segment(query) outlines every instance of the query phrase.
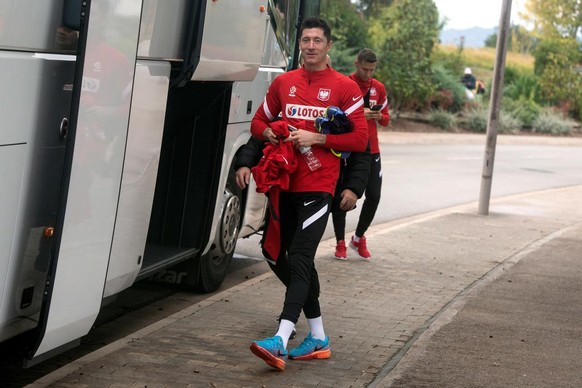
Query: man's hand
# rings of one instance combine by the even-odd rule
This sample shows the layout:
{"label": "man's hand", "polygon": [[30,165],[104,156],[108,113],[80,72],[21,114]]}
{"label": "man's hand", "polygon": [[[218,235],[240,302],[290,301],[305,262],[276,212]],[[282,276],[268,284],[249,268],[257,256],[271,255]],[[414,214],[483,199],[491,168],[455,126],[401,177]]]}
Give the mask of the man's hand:
{"label": "man's hand", "polygon": [[348,211],[354,209],[355,206],[358,199],[356,194],[352,191],[348,189],[344,189],[340,194],[341,200],[339,205],[340,209],[344,211]]}
{"label": "man's hand", "polygon": [[268,127],[264,129],[263,134],[264,139],[270,142],[275,145],[279,144],[279,140],[276,135],[272,128]]}
{"label": "man's hand", "polygon": [[236,171],[235,175],[237,186],[242,190],[243,190],[247,187],[250,182],[251,172],[250,168],[246,167],[241,167]]}
{"label": "man's hand", "polygon": [[364,108],[364,112],[365,114],[366,120],[374,119],[377,120],[381,120],[382,118],[382,113],[379,111],[374,111],[368,108]]}
{"label": "man's hand", "polygon": [[315,145],[321,145],[325,144],[326,139],[326,135],[318,133],[300,129],[299,130],[291,132],[288,138],[284,140],[285,142],[292,141],[299,147],[305,147]]}

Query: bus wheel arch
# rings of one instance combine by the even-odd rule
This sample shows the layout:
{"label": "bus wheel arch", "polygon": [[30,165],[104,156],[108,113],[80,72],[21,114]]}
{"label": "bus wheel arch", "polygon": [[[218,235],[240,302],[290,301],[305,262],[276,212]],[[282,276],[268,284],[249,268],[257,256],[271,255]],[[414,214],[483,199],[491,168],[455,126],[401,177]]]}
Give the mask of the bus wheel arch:
{"label": "bus wheel arch", "polygon": [[220,215],[217,226],[215,236],[210,249],[206,254],[196,256],[190,262],[188,275],[184,285],[188,286],[196,291],[211,292],[219,288],[225,278],[235,250],[236,244],[240,230],[243,209],[242,202],[242,192],[236,184],[234,170],[231,169],[224,192]]}

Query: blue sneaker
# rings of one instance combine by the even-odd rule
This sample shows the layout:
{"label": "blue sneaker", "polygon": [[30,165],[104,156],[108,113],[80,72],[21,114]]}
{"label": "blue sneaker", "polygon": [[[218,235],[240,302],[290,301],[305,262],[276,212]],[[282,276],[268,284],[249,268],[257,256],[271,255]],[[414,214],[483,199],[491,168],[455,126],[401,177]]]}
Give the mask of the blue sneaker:
{"label": "blue sneaker", "polygon": [[293,349],[289,353],[289,358],[296,360],[326,359],[331,357],[331,351],[329,345],[329,337],[326,336],[325,340],[319,340],[312,337],[311,332],[308,335],[299,346]]}
{"label": "blue sneaker", "polygon": [[281,371],[285,369],[285,362],[284,358],[287,357],[288,353],[284,347],[282,338],[278,335],[273,337],[267,338],[261,340],[253,341],[250,346],[250,350],[258,357],[262,359],[270,366]]}

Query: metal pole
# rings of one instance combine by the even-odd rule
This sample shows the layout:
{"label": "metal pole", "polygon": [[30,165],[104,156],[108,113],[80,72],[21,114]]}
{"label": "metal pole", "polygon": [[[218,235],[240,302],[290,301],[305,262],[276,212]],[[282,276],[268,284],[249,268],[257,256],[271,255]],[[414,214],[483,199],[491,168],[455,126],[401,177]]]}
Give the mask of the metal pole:
{"label": "metal pole", "polygon": [[484,158],[478,211],[480,215],[488,215],[491,191],[497,134],[500,116],[500,105],[502,94],[506,52],[510,26],[511,4],[513,0],[503,0],[497,43],[496,56],[490,103],[489,114],[486,136],[486,144]]}

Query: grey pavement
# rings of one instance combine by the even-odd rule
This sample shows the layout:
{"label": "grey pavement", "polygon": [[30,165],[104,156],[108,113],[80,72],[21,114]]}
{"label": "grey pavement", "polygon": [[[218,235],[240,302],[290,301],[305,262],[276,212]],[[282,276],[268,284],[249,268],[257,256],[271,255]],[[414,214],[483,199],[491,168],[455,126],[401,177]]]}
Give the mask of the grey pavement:
{"label": "grey pavement", "polygon": [[[81,358],[35,382],[30,386],[75,387],[357,387],[363,386],[382,387],[582,387],[582,260],[582,185],[513,196],[491,200],[490,215],[477,215],[477,203],[457,207],[372,227],[367,234],[369,247],[374,257],[369,261],[360,260],[353,251],[346,262],[333,260],[334,240],[322,241],[316,259],[322,290],[321,300],[325,329],[330,338],[332,357],[327,360],[299,361],[288,360],[285,372],[275,372],[249,351],[250,341],[273,335],[283,299],[284,289],[275,276],[268,272],[185,308],[175,314]],[[290,341],[290,347],[297,346],[309,329],[302,317],[297,326],[298,338]]]}

